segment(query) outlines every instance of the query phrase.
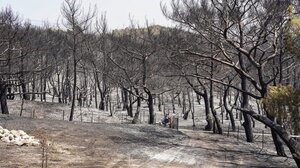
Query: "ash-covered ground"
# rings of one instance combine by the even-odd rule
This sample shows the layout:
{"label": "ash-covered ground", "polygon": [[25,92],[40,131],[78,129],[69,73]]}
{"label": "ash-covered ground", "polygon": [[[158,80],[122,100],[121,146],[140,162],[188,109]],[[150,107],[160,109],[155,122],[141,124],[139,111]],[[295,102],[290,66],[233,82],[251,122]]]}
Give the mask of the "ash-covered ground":
{"label": "ash-covered ground", "polygon": [[[139,124],[137,125],[128,124],[130,120],[123,112],[116,112],[112,118],[109,113],[90,108],[76,109],[75,116],[75,122],[61,121],[64,116],[66,121],[68,117],[68,106],[55,103],[27,102],[24,106],[23,117],[19,117],[20,101],[11,101],[10,104],[12,114],[8,116],[1,115],[0,120],[0,125],[5,128],[10,129],[23,130],[28,134],[47,141],[47,146],[18,146],[0,142],[0,150],[1,156],[0,163],[0,167],[41,167],[43,160],[46,165],[45,157],[42,157],[43,149],[46,150],[48,167],[76,167],[80,168],[101,167],[147,167],[151,168],[160,167],[171,167],[169,168],[189,167],[297,167],[291,157],[277,157],[270,141],[262,148],[261,143],[248,143],[233,136],[222,135],[218,135],[203,131],[199,128],[206,123],[199,117],[199,121],[196,122],[198,130],[187,129],[192,120],[184,121],[180,121],[182,125],[179,130],[175,130],[156,125]],[[61,113],[65,110],[65,116]]]}

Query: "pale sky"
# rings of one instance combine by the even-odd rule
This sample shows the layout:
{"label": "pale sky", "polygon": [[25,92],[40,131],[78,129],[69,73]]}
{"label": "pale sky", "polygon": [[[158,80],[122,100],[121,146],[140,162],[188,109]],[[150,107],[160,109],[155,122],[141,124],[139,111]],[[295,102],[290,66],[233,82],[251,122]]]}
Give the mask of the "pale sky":
{"label": "pale sky", "polygon": [[[106,12],[106,14],[108,25],[111,29],[122,28],[128,27],[130,23],[129,20],[129,15],[136,22],[140,25],[144,27],[146,18],[147,18],[150,24],[154,24],[153,23],[165,26],[170,26],[173,22],[167,20],[163,15],[160,8],[160,3],[161,1],[165,4],[170,2],[170,0],[85,0],[81,0],[82,4],[86,10],[87,10],[90,3],[92,7],[96,4],[99,17],[102,13]],[[27,19],[31,20],[31,23],[35,25],[42,25],[43,21],[47,20],[51,24],[55,24],[59,16],[61,19],[61,5],[64,0],[0,0],[0,8],[3,8],[7,6],[11,6],[12,10],[20,15],[23,19]]]}

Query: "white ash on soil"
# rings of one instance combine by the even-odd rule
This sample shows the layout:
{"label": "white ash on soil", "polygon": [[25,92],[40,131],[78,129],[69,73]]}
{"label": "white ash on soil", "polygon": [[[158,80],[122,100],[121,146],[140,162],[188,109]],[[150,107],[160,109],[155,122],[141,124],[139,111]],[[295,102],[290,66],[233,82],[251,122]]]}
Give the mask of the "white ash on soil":
{"label": "white ash on soil", "polygon": [[0,126],[0,138],[2,142],[13,144],[20,146],[26,145],[27,146],[36,146],[40,144],[39,141],[40,140],[35,139],[34,136],[30,136],[25,132],[22,130],[11,130],[11,131]]}

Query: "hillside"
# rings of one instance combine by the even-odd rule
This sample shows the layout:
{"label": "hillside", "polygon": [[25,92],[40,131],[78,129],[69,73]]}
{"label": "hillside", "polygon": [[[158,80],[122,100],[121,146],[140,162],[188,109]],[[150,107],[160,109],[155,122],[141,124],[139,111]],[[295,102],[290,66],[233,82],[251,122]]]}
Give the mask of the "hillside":
{"label": "hillside", "polygon": [[[174,130],[158,126],[122,124],[118,123],[95,123],[73,122],[25,117],[18,117],[15,115],[8,116],[0,115],[0,125],[8,129],[21,129],[29,134],[39,138],[46,138],[49,144],[48,155],[48,167],[90,167],[154,167],[211,167],[295,167],[294,159],[288,158],[278,157],[267,150],[262,150],[259,146],[232,138],[198,130],[196,131],[185,129]],[[0,167],[41,167],[42,161],[42,150],[41,146],[21,146],[21,147],[0,142],[0,150],[1,156]],[[105,113],[102,117],[109,118]],[[102,121],[112,121],[108,119]]]}

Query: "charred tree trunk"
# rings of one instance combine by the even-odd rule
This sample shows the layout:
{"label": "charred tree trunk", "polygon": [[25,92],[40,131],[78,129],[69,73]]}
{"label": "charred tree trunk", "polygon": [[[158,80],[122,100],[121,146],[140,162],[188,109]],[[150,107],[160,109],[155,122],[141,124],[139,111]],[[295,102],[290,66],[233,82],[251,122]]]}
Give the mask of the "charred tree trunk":
{"label": "charred tree trunk", "polygon": [[213,127],[214,133],[223,134],[223,132],[219,118],[217,117],[217,113],[215,109],[214,108],[214,102],[212,92],[210,98],[210,104],[209,102],[210,106],[210,109],[212,114],[214,118],[214,122]]}
{"label": "charred tree trunk", "polygon": [[[180,93],[178,96],[178,106],[181,107],[182,106],[180,97]],[[183,98],[185,96],[183,92]],[[182,102],[184,102],[183,100]]]}
{"label": "charred tree trunk", "polygon": [[[99,107],[100,110],[105,110],[105,92],[106,91],[102,90],[100,82],[98,75],[97,71],[96,73],[95,71],[95,81],[100,94],[100,98]],[[102,87],[104,88],[106,86],[103,86],[104,84],[103,82]]]}
{"label": "charred tree trunk", "polygon": [[[109,96],[110,96],[109,93],[108,94],[106,94],[106,99],[105,99],[105,109],[107,111],[109,110],[109,99],[110,99]],[[110,92],[110,91],[109,91]]]}
{"label": "charred tree trunk", "polygon": [[40,77],[39,81],[40,80],[39,86],[40,94],[40,100],[42,103],[43,99],[43,95],[42,93],[43,91],[43,76],[42,78],[43,75],[41,71]]}
{"label": "charred tree trunk", "polygon": [[201,96],[197,94],[196,95],[197,101],[200,106],[201,104]]}
{"label": "charred tree trunk", "polygon": [[99,109],[101,110],[105,110],[105,98],[103,92],[100,92],[100,96]]}
{"label": "charred tree trunk", "polygon": [[191,103],[192,101],[192,118],[193,124],[193,128],[195,128],[195,108],[194,103],[195,105],[194,99],[194,95],[192,91],[191,93],[192,99]]}
{"label": "charred tree trunk", "polygon": [[161,113],[162,109],[161,107],[162,103],[161,96],[164,96],[162,95],[158,95],[158,109]]}
{"label": "charred tree trunk", "polygon": [[183,119],[186,120],[187,120],[187,118],[186,111],[187,113],[186,104],[186,94],[184,90],[182,93],[182,109]]}
{"label": "charred tree trunk", "polygon": [[[254,141],[253,136],[252,128],[251,119],[249,115],[245,113],[243,113],[243,116],[244,120],[243,124],[242,124],[245,130],[245,131],[247,142],[252,142]],[[242,100],[241,107],[247,109],[249,105],[248,94],[244,93],[242,93]],[[243,81],[242,84],[242,88],[243,90],[246,89],[246,82],[245,80],[241,80]]]}
{"label": "charred tree trunk", "polygon": [[134,104],[132,95],[130,93],[128,97],[129,98],[129,102],[128,111],[128,115],[131,117],[133,117],[133,104]]}
{"label": "charred tree trunk", "polygon": [[115,88],[118,90],[116,90],[117,94],[117,108],[120,109],[121,107],[120,96],[119,91],[119,87]]}
{"label": "charred tree trunk", "polygon": [[96,82],[97,78],[96,75],[97,75],[95,71],[94,73],[94,81],[95,81],[94,85],[94,89],[95,103],[95,108],[98,108],[98,102],[97,95],[98,97],[97,92],[97,80]]}
{"label": "charred tree trunk", "polygon": [[25,71],[24,66],[24,58],[25,54],[24,56],[23,51],[22,49],[20,52],[20,58],[21,56],[20,62],[21,60],[20,71],[20,83],[22,91],[23,95],[22,93],[22,98],[25,100],[30,100],[30,98],[28,94],[27,93],[26,84],[25,82],[24,69]]}
{"label": "charred tree trunk", "polygon": [[112,101],[112,98],[111,91],[110,89],[108,96],[108,101],[109,102],[108,105],[109,103],[108,107],[109,105],[110,116],[113,116]]}
{"label": "charred tree trunk", "polygon": [[[244,121],[242,125],[244,128],[246,136],[247,142],[252,142],[254,141],[253,137],[253,133],[252,128],[251,119],[249,115],[245,113],[242,114]],[[246,92],[242,92],[242,97],[241,108],[243,108],[247,109],[249,106],[249,97],[247,93]],[[247,91],[247,80],[245,76],[241,75],[240,77],[241,81],[241,88],[243,91]],[[240,65],[242,70],[245,70],[244,66],[244,61],[240,52],[239,54],[239,59]]]}
{"label": "charred tree trunk", "polygon": [[292,156],[296,163],[299,168],[300,166],[300,144],[297,140],[290,136],[288,132],[280,125],[277,124],[268,118],[268,117],[261,115],[258,114],[253,111],[245,109],[241,109],[242,112],[252,116],[252,117],[266,125],[275,131],[285,143],[289,149],[292,155]]}
{"label": "charred tree trunk", "polygon": [[42,93],[43,97],[42,95],[43,98],[43,101],[46,102],[46,92],[47,84],[47,80],[45,76],[44,79],[42,89],[43,90]]}
{"label": "charred tree trunk", "polygon": [[57,73],[57,79],[58,77],[57,81],[58,93],[58,102],[61,103],[62,103],[61,92],[61,86],[60,79],[60,75],[61,74]]}
{"label": "charred tree trunk", "polygon": [[73,83],[72,98],[71,109],[70,114],[69,121],[73,121],[74,116],[75,102],[76,98],[77,82],[77,61],[76,56],[77,54],[76,49],[77,51],[76,46],[76,36],[74,34],[75,33],[73,29],[73,45],[72,51],[73,61]]}
{"label": "charred tree trunk", "polygon": [[[213,125],[214,129],[213,128],[214,132],[214,133],[223,134],[223,133],[220,121],[217,115],[216,111],[214,107],[214,97],[213,90],[214,92],[213,86],[213,82],[214,81],[210,80],[210,88],[209,86],[210,92],[210,106],[211,112],[214,118],[214,122],[215,124]],[[214,63],[212,59],[211,58],[210,65],[210,78],[213,79],[214,77]],[[211,44],[211,48],[212,50],[212,46]]]}
{"label": "charred tree trunk", "polygon": [[[72,98],[71,109],[69,121],[73,121],[74,115],[75,103],[76,97],[76,93],[77,77],[77,70],[76,66],[77,67],[76,63],[75,62],[73,66],[74,70],[73,68],[74,73],[73,71],[74,75],[72,93]],[[74,61],[76,61],[75,58]]]}
{"label": "charred tree trunk", "polygon": [[172,105],[172,109],[173,113],[176,113],[175,102],[175,100],[176,96],[175,98],[174,93],[172,93],[171,101]]}
{"label": "charred tree trunk", "polygon": [[69,61],[67,61],[67,65],[66,78],[66,83],[65,81],[66,85],[66,103],[69,102],[73,101],[72,100],[71,91],[71,85],[70,76],[70,72]]}
{"label": "charred tree trunk", "polygon": [[35,90],[36,89],[35,86],[36,85],[35,80],[35,76],[33,73],[33,79],[31,87],[33,88],[31,88],[32,90],[32,95],[31,100],[34,101],[36,99]]}
{"label": "charred tree trunk", "polygon": [[126,106],[127,105],[128,107],[128,95],[127,91],[123,88],[122,87],[121,93],[123,108],[122,109],[123,111],[127,109]]}
{"label": "charred tree trunk", "polygon": [[188,118],[189,113],[192,109],[192,105],[190,93],[189,89],[187,89],[188,103],[188,108],[189,106],[188,110],[187,107],[183,117],[186,121]]}
{"label": "charred tree trunk", "polygon": [[[276,151],[278,156],[282,156],[286,157],[287,156],[284,149],[284,145],[280,137],[276,132],[275,130],[271,128],[271,130],[273,142],[275,146]],[[262,88],[260,92],[262,97],[265,97],[267,94],[267,85],[263,80],[261,71],[263,70],[259,69],[259,77]],[[276,118],[274,116],[270,115],[270,113],[265,109],[267,117],[272,121],[275,123],[276,123]],[[277,123],[280,125],[283,123]]]}
{"label": "charred tree trunk", "polygon": [[144,86],[144,91],[145,91],[148,97],[147,99],[148,103],[149,115],[149,124],[155,124],[154,112],[154,108],[153,97],[149,89],[145,87]]}
{"label": "charred tree trunk", "polygon": [[[230,110],[227,103],[227,99],[229,91],[229,87],[227,87],[224,92],[223,102],[224,106],[225,109],[227,114],[229,114],[229,116],[231,123],[232,131],[235,132],[236,130],[235,119],[233,113],[233,108],[232,106]],[[237,102],[237,99],[236,100]]]}
{"label": "charred tree trunk", "polygon": [[6,82],[2,81],[0,81],[0,100],[1,110],[2,114],[9,114],[9,112],[7,102],[7,86]]}
{"label": "charred tree trunk", "polygon": [[30,96],[27,94],[27,90],[25,82],[23,78],[25,77],[21,77],[20,79],[20,83],[22,91],[23,95],[22,93],[22,98],[25,100],[30,100]]}
{"label": "charred tree trunk", "polygon": [[128,91],[127,90],[123,88],[123,110],[127,110],[127,114],[130,115],[129,107],[128,102]]}
{"label": "charred tree trunk", "polygon": [[[254,141],[253,137],[253,133],[252,128],[251,119],[249,115],[245,113],[243,113],[244,122],[242,124],[245,130],[245,131],[247,142],[252,142]],[[247,67],[246,62],[245,63],[246,57],[242,54],[244,53],[239,52],[238,55],[239,62],[241,70],[248,72],[246,71],[249,71],[245,68]],[[244,34],[241,22],[240,21],[238,25],[239,31],[239,47],[243,48],[244,46]],[[243,108],[247,109],[249,105],[249,97],[247,93],[246,92],[242,92],[242,97],[241,108]],[[247,79],[244,75],[240,75],[241,83],[241,88],[243,91],[247,91]]]}
{"label": "charred tree trunk", "polygon": [[213,127],[213,123],[210,113],[210,108],[208,95],[206,91],[204,91],[204,94],[202,96],[204,101],[205,109],[205,110],[207,125],[205,126],[205,130],[210,131],[211,131]]}
{"label": "charred tree trunk", "polygon": [[136,112],[133,119],[132,124],[136,124],[141,122],[139,119],[140,112],[141,106],[141,99],[139,91],[136,87],[135,89],[136,95],[138,96],[137,99],[137,107]]}
{"label": "charred tree trunk", "polygon": [[[281,139],[274,129],[271,128],[271,132],[272,136],[276,151],[278,156],[282,156],[285,157],[287,156],[284,149],[284,145]],[[276,123],[276,121],[275,117],[273,117],[267,114],[267,117],[272,121],[275,123]]]}

